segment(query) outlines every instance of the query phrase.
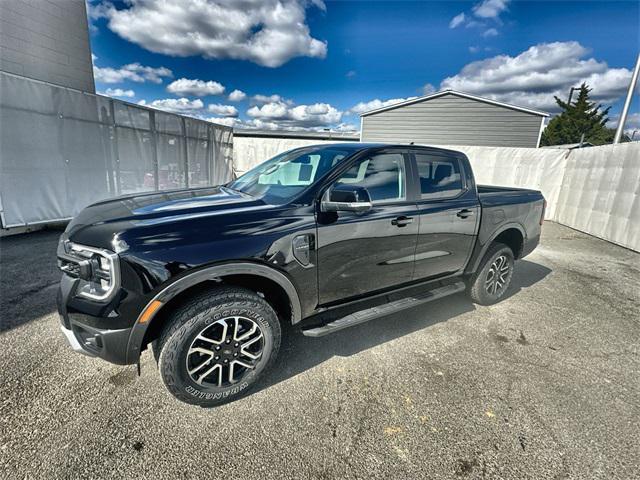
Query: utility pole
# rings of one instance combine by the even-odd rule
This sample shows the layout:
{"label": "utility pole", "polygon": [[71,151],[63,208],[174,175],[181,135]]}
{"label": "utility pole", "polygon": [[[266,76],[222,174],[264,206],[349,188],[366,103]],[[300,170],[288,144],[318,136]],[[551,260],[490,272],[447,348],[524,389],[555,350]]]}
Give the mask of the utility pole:
{"label": "utility pole", "polygon": [[613,143],[615,144],[620,143],[621,138],[624,131],[624,126],[626,122],[633,95],[637,81],[640,70],[640,54],[639,52],[637,60],[631,79],[622,112],[620,116]]}

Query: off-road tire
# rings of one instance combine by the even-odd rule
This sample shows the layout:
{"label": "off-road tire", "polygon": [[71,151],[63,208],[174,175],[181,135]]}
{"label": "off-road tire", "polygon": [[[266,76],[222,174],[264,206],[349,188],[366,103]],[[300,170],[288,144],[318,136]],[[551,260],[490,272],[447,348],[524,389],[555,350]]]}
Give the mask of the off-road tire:
{"label": "off-road tire", "polygon": [[[477,271],[471,278],[469,285],[469,294],[474,303],[487,306],[499,302],[505,295],[510,285],[513,276],[514,260],[513,251],[507,246],[501,243],[494,243],[487,251]],[[501,257],[506,259],[508,268],[507,275],[504,277],[505,281],[500,289],[493,293],[488,289],[487,284],[490,278],[492,267],[495,269],[495,264]]]}
{"label": "off-road tire", "polygon": [[[252,291],[244,288],[221,286],[199,294],[190,299],[171,314],[158,340],[152,345],[163,382],[172,395],[184,402],[205,407],[212,407],[235,400],[245,394],[250,388],[273,364],[277,356],[281,340],[281,327],[276,313],[269,303]],[[262,353],[254,369],[247,372],[238,383],[226,387],[209,386],[196,383],[187,369],[187,356],[193,342],[203,329],[219,320],[237,316],[241,316],[249,319],[258,325],[264,337]]]}

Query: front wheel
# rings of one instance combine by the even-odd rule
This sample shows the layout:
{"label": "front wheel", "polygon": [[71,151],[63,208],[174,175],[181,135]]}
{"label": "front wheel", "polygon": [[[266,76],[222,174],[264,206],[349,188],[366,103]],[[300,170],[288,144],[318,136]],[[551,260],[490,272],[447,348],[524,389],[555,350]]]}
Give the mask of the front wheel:
{"label": "front wheel", "polygon": [[273,308],[262,298],[250,290],[236,287],[219,287],[193,298],[171,315],[163,333],[154,345],[154,349],[162,379],[169,391],[181,401],[206,407],[215,406],[238,398],[250,388],[275,360],[280,346],[281,332],[279,320]]}
{"label": "front wheel", "polygon": [[482,305],[491,305],[496,303],[503,298],[511,282],[514,268],[514,256],[512,250],[507,246],[500,243],[496,243],[490,247],[484,257],[479,269],[473,276],[470,283],[470,296],[475,303]]}

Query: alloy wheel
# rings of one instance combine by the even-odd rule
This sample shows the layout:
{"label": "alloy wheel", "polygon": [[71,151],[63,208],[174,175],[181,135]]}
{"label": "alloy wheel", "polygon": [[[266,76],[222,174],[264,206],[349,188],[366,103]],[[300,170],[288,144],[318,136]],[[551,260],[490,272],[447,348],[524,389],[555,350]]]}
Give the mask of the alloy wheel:
{"label": "alloy wheel", "polygon": [[485,284],[486,291],[491,295],[498,295],[502,293],[508,282],[511,269],[511,265],[508,258],[504,255],[500,255],[493,262],[487,274],[487,278]]}
{"label": "alloy wheel", "polygon": [[205,327],[194,339],[187,353],[186,360],[187,371],[191,379],[199,385],[214,387],[226,387],[238,382],[256,367],[262,356],[264,345],[264,335],[259,325],[254,321],[246,317],[235,316],[222,319]]}

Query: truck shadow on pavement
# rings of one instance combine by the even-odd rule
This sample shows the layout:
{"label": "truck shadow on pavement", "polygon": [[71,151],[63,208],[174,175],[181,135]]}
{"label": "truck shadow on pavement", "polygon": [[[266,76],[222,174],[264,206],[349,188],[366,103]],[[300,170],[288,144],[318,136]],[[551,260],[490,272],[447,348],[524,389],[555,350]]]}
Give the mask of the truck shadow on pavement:
{"label": "truck shadow on pavement", "polygon": [[57,267],[56,252],[58,241],[63,229],[26,233],[0,239],[0,332],[9,330],[55,312],[56,308],[56,294],[61,275]]}
{"label": "truck shadow on pavement", "polygon": [[[283,336],[278,359],[269,373],[251,389],[254,393],[270,387],[306,371],[336,356],[347,357],[423,329],[454,318],[477,309],[466,293],[460,293],[417,307],[384,317],[319,338],[306,337],[295,327],[286,327],[283,331]],[[525,260],[517,262],[511,285],[503,301],[516,295],[522,290],[539,282],[551,273],[550,269],[542,265]]]}

